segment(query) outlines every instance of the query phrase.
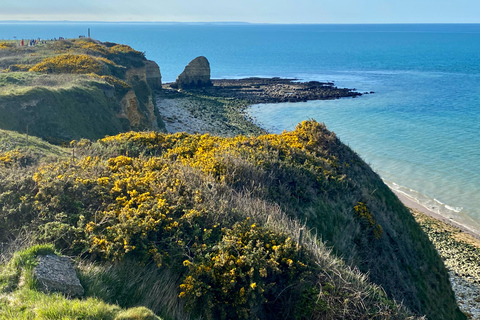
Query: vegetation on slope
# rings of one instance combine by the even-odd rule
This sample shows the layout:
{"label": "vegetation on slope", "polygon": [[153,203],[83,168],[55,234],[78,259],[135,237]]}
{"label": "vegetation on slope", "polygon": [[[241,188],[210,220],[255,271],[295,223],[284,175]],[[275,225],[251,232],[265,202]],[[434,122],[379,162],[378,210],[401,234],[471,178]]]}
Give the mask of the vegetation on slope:
{"label": "vegetation on slope", "polygon": [[[319,236],[350,264],[370,273],[370,279],[384,287],[388,294],[420,315],[427,314],[429,319],[464,319],[456,305],[443,264],[429,241],[408,212],[374,173],[347,147],[322,125],[314,121],[307,121],[297,126],[296,130],[278,135],[224,138],[207,135],[144,133],[127,133],[102,139],[95,143],[85,139],[73,142],[76,157],[47,163],[34,170],[19,163],[1,163],[0,208],[0,242],[7,242],[25,231],[38,241],[52,243],[63,252],[97,261],[93,266],[84,263],[82,280],[87,288],[112,287],[98,296],[108,302],[115,301],[114,291],[124,307],[143,304],[159,314],[182,318],[202,316],[206,318],[271,319],[281,318],[316,319],[407,319],[405,312],[356,269],[351,269],[341,260],[335,257],[315,235]],[[132,260],[145,264],[150,278],[145,282],[135,277],[135,286],[143,291],[124,292],[121,287],[132,287],[127,278],[112,280],[115,273],[127,274]],[[23,179],[12,179],[12,170],[23,173]],[[154,295],[169,297],[163,301],[151,300]],[[105,261],[114,263],[109,268]]]}
{"label": "vegetation on slope", "polygon": [[89,39],[70,39],[72,40],[51,41],[31,47],[22,47],[10,42],[0,47],[0,128],[26,133],[27,125],[29,133],[43,138],[55,143],[67,142],[72,139],[87,138],[93,139],[130,130],[163,129],[163,124],[155,107],[153,93],[145,77],[146,60],[144,54],[124,45],[100,42]]}
{"label": "vegetation on slope", "polygon": [[11,260],[0,269],[0,291],[5,293],[0,295],[0,315],[1,319],[10,319],[14,320],[27,319],[40,319],[44,320],[51,319],[60,319],[69,320],[80,319],[129,320],[161,320],[153,314],[153,312],[143,307],[132,308],[127,310],[123,310],[116,305],[109,305],[95,298],[89,298],[84,300],[74,299],[69,299],[59,294],[50,294],[39,292],[33,274],[33,269],[36,265],[38,256],[50,254],[56,254],[52,246],[48,245],[37,245],[15,253]]}

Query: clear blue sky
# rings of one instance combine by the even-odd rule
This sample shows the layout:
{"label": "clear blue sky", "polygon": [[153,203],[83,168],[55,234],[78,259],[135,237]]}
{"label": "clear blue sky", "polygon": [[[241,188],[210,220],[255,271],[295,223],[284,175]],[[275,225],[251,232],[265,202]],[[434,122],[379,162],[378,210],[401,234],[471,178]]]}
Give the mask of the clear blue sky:
{"label": "clear blue sky", "polygon": [[234,21],[258,23],[480,23],[480,0],[474,0],[245,0],[239,1],[215,0],[85,0],[0,0],[0,20],[68,20],[91,21],[168,21],[191,22]]}

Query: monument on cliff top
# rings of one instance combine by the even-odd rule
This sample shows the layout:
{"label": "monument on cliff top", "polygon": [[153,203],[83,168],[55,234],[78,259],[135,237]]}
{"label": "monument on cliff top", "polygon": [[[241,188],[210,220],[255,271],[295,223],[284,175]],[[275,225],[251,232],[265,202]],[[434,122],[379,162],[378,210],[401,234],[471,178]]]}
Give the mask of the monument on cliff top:
{"label": "monument on cliff top", "polygon": [[185,68],[183,72],[177,77],[176,82],[171,87],[182,89],[197,88],[212,86],[212,83],[210,79],[210,65],[207,59],[203,56],[199,56],[191,61]]}

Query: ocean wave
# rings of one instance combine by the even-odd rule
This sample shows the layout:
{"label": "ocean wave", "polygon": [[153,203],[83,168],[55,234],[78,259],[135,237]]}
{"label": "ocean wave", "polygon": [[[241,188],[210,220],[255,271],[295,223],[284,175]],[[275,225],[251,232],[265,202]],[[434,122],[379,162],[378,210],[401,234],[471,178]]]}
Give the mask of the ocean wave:
{"label": "ocean wave", "polygon": [[463,208],[464,207],[454,207],[447,205],[445,205],[446,208],[453,211],[458,213],[462,212]]}
{"label": "ocean wave", "polygon": [[476,233],[480,233],[480,224],[469,216],[463,212],[464,207],[446,204],[435,198],[430,197],[410,188],[402,186],[394,182],[383,179],[383,180],[388,187],[394,191],[404,196],[411,201],[423,207],[428,210],[454,222]]}

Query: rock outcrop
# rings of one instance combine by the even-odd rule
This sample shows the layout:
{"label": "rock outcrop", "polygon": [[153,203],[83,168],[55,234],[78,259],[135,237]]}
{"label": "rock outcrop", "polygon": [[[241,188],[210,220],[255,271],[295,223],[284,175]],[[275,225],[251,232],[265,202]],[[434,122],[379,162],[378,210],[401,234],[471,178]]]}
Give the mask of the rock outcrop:
{"label": "rock outcrop", "polygon": [[199,88],[213,86],[210,77],[210,65],[207,59],[203,56],[199,56],[193,60],[187,65],[182,73],[177,77],[176,82],[171,86],[174,88],[186,89],[193,88]]}
{"label": "rock outcrop", "polygon": [[157,63],[153,61],[149,60],[148,59],[145,63],[146,73],[146,78],[147,82],[152,90],[157,90],[162,89],[161,74],[160,69]]}
{"label": "rock outcrop", "polygon": [[54,255],[47,255],[38,257],[39,261],[34,270],[34,276],[38,282],[40,289],[46,292],[60,292],[71,297],[80,297],[84,295],[84,290],[68,257],[62,257]]}

